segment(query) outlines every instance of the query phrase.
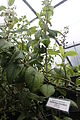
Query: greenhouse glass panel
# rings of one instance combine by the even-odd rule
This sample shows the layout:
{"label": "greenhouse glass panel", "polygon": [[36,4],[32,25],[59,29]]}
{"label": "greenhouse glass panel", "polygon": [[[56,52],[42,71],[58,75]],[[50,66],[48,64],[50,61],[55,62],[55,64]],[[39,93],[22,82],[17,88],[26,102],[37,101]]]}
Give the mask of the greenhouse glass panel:
{"label": "greenhouse glass panel", "polygon": [[80,12],[80,8],[79,4],[80,6],[80,1],[72,0],[67,0],[65,3],[59,6],[55,9],[54,10],[54,15],[52,19],[53,26],[51,27],[54,29],[63,30],[65,26],[68,26],[69,28],[69,32],[67,36],[68,45],[74,44],[73,43],[74,40],[75,44],[78,43],[79,43],[80,39],[80,33],[79,35],[80,29],[80,17],[79,10]]}

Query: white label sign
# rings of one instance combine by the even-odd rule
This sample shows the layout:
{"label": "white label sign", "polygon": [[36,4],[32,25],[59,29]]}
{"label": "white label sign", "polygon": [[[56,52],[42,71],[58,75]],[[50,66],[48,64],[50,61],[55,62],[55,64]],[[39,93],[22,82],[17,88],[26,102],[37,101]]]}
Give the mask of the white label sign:
{"label": "white label sign", "polygon": [[66,100],[53,98],[49,98],[48,102],[47,102],[46,106],[54,108],[62,111],[69,112],[70,102],[71,101]]}

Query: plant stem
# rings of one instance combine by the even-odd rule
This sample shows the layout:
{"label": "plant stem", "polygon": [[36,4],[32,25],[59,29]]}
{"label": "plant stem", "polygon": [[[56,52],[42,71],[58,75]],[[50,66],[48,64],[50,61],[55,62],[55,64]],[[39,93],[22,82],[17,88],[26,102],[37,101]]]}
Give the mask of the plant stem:
{"label": "plant stem", "polygon": [[[64,64],[63,69],[65,74],[65,78],[67,78],[66,68],[65,63],[65,61],[63,57],[62,63]],[[65,81],[65,87],[67,87],[67,81]]]}
{"label": "plant stem", "polygon": [[47,77],[45,75],[45,82],[47,82],[47,84],[50,84],[56,87],[57,88],[63,89],[67,91],[70,91],[71,92],[80,94],[80,90],[76,90],[70,89],[66,87],[58,86],[50,81],[49,81]]}
{"label": "plant stem", "polygon": [[[73,86],[77,87],[74,82],[73,82],[69,79],[62,77],[58,77],[54,76],[55,79],[60,79],[67,82],[67,83],[71,83]],[[51,78],[51,76],[49,76],[49,72],[47,76],[47,77]],[[51,80],[53,80],[52,78]]]}
{"label": "plant stem", "polygon": [[47,59],[47,47],[46,49],[46,57],[45,61],[46,65],[46,76],[48,72],[48,68]]}
{"label": "plant stem", "polygon": [[[45,17],[46,21],[46,25],[45,34],[47,37],[48,25],[48,15],[47,11]],[[47,46],[46,48],[46,61],[45,59],[46,65],[46,75],[47,77],[48,69],[48,65],[47,61],[48,57],[47,52]],[[46,6],[46,8],[48,4],[47,2]],[[45,0],[45,4],[46,2],[46,0]]]}

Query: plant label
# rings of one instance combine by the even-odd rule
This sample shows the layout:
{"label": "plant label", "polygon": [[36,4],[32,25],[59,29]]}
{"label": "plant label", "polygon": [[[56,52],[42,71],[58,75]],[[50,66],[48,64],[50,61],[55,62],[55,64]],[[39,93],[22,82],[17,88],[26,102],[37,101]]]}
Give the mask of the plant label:
{"label": "plant label", "polygon": [[61,110],[62,111],[69,112],[70,102],[71,101],[66,100],[53,98],[49,98],[49,99],[46,105],[47,107],[51,107],[55,109]]}

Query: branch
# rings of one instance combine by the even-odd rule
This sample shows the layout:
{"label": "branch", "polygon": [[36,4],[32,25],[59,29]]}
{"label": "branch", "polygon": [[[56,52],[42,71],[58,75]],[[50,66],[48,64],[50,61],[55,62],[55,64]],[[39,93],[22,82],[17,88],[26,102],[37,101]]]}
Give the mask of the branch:
{"label": "branch", "polygon": [[48,82],[46,83],[50,84],[56,87],[57,88],[63,89],[67,91],[74,92],[80,94],[80,90],[75,90],[77,89],[73,90],[66,87],[58,86],[50,81],[49,81],[47,77],[45,75],[45,80],[44,78],[45,82]]}

